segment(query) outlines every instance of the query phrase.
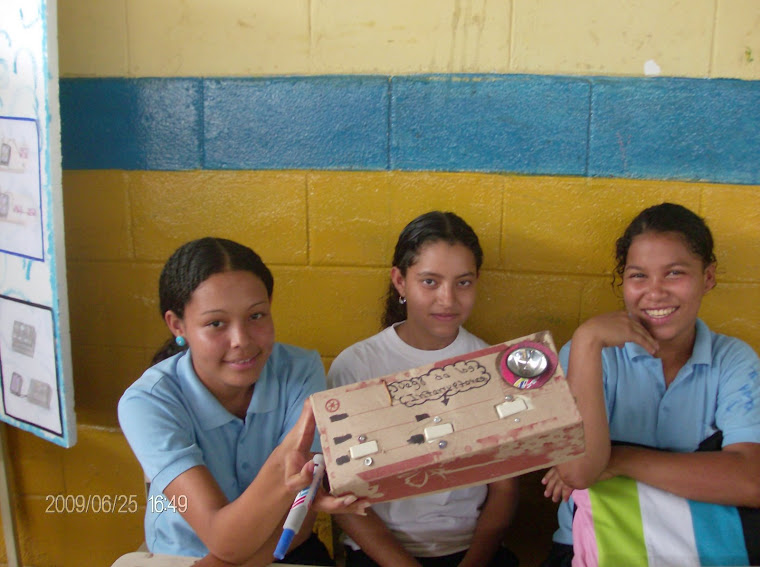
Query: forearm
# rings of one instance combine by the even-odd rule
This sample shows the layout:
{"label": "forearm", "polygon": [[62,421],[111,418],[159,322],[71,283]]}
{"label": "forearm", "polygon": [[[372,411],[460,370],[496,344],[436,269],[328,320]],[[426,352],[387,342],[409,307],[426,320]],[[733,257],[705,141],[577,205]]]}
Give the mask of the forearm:
{"label": "forearm", "polygon": [[677,453],[625,446],[613,447],[607,473],[612,476],[622,475],[689,499],[727,505],[760,507],[760,444],[743,443],[730,446],[721,451],[688,453]]}
{"label": "forearm", "polygon": [[610,442],[603,385],[601,352],[602,346],[577,331],[573,338],[567,372],[567,380],[583,421],[585,454],[579,458],[557,465],[556,468],[563,482],[573,488],[586,488],[594,483],[606,466],[610,452]]}
{"label": "forearm", "polygon": [[[268,566],[274,562],[274,552],[279,541],[282,530],[277,528],[252,556],[243,561],[235,563],[224,561],[211,554],[208,555],[194,565],[194,567],[262,567]],[[296,548],[307,540],[310,536],[312,532],[314,523],[316,517],[316,513],[310,512],[303,524],[301,529],[295,536],[289,548],[289,552]],[[280,524],[284,523],[284,518],[281,518]]]}
{"label": "forearm", "polygon": [[362,550],[366,554],[382,567],[420,567],[419,563],[405,550],[401,544],[390,531],[382,520],[369,507],[366,516],[356,515],[338,515],[333,517],[339,527],[359,545]]}
{"label": "forearm", "polygon": [[501,481],[497,481],[488,485],[489,492],[480,514],[470,546],[466,555],[459,567],[475,567],[487,565],[499,548],[508,528],[511,523],[518,504],[518,479],[507,479]]}
{"label": "forearm", "polygon": [[164,491],[168,497],[186,495],[187,508],[182,514],[212,554],[222,560],[234,564],[241,563],[251,558],[279,527],[297,492],[287,489],[284,482],[284,469],[277,459],[270,458],[247,489],[234,501],[228,501],[206,467],[196,467],[185,472],[170,483]]}
{"label": "forearm", "polygon": [[[286,489],[282,481],[284,474],[279,466],[269,466],[265,465],[251,484],[242,495],[215,514],[215,546],[221,549],[229,549],[231,559],[239,561],[253,555],[276,531],[279,536],[279,529],[297,493]],[[260,510],[260,513],[253,514],[251,510]]]}
{"label": "forearm", "polygon": [[241,563],[232,563],[222,560],[211,554],[208,555],[194,564],[193,567],[264,567],[269,565],[274,561],[273,554],[279,539],[279,534],[273,533],[254,555],[246,561]]}

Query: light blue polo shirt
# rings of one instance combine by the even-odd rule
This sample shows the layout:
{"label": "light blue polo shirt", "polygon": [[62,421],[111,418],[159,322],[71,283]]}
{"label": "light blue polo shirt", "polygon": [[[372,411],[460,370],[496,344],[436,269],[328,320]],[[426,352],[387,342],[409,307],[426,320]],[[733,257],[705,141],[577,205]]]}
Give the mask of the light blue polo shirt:
{"label": "light blue polo shirt", "polygon": [[[754,350],[741,340],[712,332],[703,321],[697,319],[695,344],[692,355],[667,389],[660,360],[650,355],[636,343],[626,343],[622,348],[612,347],[603,349],[602,354],[605,396],[611,439],[678,452],[694,452],[700,443],[718,430],[723,431],[723,446],[744,442],[760,443],[760,363]],[[561,503],[558,512],[559,528],[553,536],[554,541],[572,545],[572,499],[567,503]],[[560,351],[560,362],[566,370],[571,344],[567,343]]]}
{"label": "light blue polo shirt", "polygon": [[[318,353],[277,342],[257,382],[244,421],[228,412],[200,381],[193,368],[189,350],[178,354],[151,367],[123,394],[118,407],[119,422],[130,445],[151,483],[145,519],[146,544],[151,552],[190,556],[205,556],[209,551],[178,512],[169,505],[181,506],[183,502],[170,503],[162,493],[166,486],[180,474],[197,465],[206,466],[230,501],[236,499],[251,483],[267,458],[297,421],[306,397],[326,388],[324,370]],[[312,450],[319,451],[319,440],[316,436]]]}

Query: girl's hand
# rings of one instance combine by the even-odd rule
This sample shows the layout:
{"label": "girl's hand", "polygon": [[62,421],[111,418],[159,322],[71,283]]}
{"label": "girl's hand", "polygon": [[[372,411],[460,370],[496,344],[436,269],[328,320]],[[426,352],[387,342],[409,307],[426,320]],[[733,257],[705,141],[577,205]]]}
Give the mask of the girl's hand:
{"label": "girl's hand", "polygon": [[573,338],[573,342],[589,342],[595,344],[600,348],[611,347],[621,347],[627,342],[632,342],[640,345],[648,352],[653,355],[657,352],[659,346],[657,342],[640,322],[628,313],[624,311],[617,311],[596,316],[589,319],[576,329]]}
{"label": "girl's hand", "polygon": [[312,505],[312,509],[331,514],[358,514],[366,517],[366,511],[370,504],[366,499],[359,499],[355,496],[350,494],[337,497],[332,496],[321,487]]}
{"label": "girl's hand", "polygon": [[304,403],[302,411],[297,422],[272,454],[279,454],[284,466],[285,478],[285,484],[288,489],[296,492],[310,485],[313,475],[314,464],[311,459],[310,449],[313,441],[316,427],[310,399],[307,399]]}
{"label": "girl's hand", "polygon": [[[285,463],[285,483],[289,490],[298,491],[310,485],[313,478],[314,465],[310,451],[316,427],[310,398],[304,402],[303,409],[298,421],[285,438],[277,450],[283,450],[283,456]],[[312,509],[333,514],[357,514],[366,515],[366,509],[371,504],[364,499],[359,499],[352,495],[347,495],[336,497],[329,495],[321,486],[312,505]]]}
{"label": "girl's hand", "polygon": [[559,500],[568,501],[568,500],[574,490],[562,481],[555,467],[551,467],[544,476],[540,482],[546,486],[544,493],[544,496],[550,498],[555,503],[561,501]]}

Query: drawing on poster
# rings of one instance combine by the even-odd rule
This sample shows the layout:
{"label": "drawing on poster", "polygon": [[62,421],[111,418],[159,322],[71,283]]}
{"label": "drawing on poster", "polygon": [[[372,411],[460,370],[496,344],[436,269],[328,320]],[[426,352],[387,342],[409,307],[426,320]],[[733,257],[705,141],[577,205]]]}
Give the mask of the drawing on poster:
{"label": "drawing on poster", "polygon": [[56,367],[53,312],[50,308],[6,296],[0,295],[0,379],[4,408],[7,415],[21,422],[36,426],[56,435],[62,435],[62,419],[58,397],[58,377]]}
{"label": "drawing on poster", "polygon": [[41,183],[39,161],[39,146],[37,122],[31,119],[4,117],[0,116],[0,251],[37,260],[43,260],[43,246],[41,198]]}

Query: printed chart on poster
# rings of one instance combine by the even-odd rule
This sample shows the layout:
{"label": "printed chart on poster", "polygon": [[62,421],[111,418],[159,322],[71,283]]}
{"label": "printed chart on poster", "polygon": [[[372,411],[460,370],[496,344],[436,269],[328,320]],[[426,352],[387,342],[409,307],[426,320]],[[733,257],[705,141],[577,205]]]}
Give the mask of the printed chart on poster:
{"label": "printed chart on poster", "polygon": [[31,425],[35,425],[51,433],[62,435],[62,424],[56,376],[52,310],[43,306],[0,296],[0,344],[2,375],[2,396],[5,413],[16,420]]}
{"label": "printed chart on poster", "polygon": [[43,0],[1,0],[0,5],[0,402],[0,421],[25,430],[64,447],[72,446],[76,439],[65,266],[61,177],[60,124],[58,101],[57,47],[55,2]]}
{"label": "printed chart on poster", "polygon": [[15,254],[37,260],[44,260],[42,237],[41,194],[37,124],[34,120],[0,116],[0,251]]}

